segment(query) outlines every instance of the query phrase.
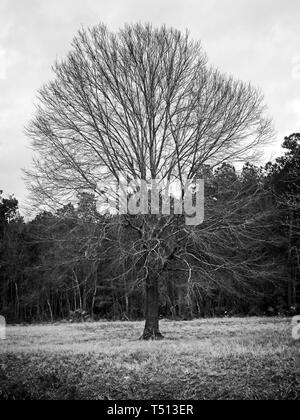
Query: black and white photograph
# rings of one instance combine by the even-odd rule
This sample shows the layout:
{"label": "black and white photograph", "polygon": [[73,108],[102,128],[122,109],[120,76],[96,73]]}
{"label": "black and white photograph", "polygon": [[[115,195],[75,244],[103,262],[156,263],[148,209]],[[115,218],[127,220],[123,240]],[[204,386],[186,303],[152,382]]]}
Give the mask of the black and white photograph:
{"label": "black and white photograph", "polygon": [[300,400],[300,0],[0,0],[0,401],[45,400],[97,400],[100,414],[108,418],[200,417],[202,400]]}

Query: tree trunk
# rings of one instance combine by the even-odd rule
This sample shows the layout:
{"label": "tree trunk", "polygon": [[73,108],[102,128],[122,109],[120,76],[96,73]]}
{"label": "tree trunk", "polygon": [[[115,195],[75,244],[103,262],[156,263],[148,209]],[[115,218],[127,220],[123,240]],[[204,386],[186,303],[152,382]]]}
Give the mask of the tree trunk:
{"label": "tree trunk", "polygon": [[95,313],[95,305],[97,294],[97,277],[95,277],[94,289],[92,302],[91,309],[91,315],[94,319]]}
{"label": "tree trunk", "polygon": [[148,276],[146,283],[146,307],[145,316],[146,320],[144,332],[141,338],[143,340],[160,340],[164,338],[162,334],[160,333],[159,328],[159,294],[158,279],[157,275],[153,276]]}
{"label": "tree trunk", "polygon": [[51,305],[49,299],[47,299],[47,303],[49,310],[51,321],[53,324],[54,320],[53,313]]}

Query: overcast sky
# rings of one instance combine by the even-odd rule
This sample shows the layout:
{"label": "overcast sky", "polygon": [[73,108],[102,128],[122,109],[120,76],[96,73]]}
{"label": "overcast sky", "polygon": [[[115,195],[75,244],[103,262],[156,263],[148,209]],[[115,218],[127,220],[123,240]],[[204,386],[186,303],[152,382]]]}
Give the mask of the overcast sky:
{"label": "overcast sky", "polygon": [[51,67],[56,58],[63,57],[69,49],[73,37],[81,26],[91,26],[102,21],[112,29],[116,30],[125,23],[138,22],[151,22],[156,25],[166,24],[180,29],[189,29],[193,38],[201,40],[210,62],[226,72],[246,81],[250,81],[264,92],[270,115],[273,119],[277,133],[274,145],[267,149],[265,159],[269,160],[280,153],[280,146],[284,136],[300,130],[300,0],[0,0],[0,187],[6,194],[14,193],[22,204],[26,195],[26,190],[22,180],[21,168],[30,165],[31,155],[28,140],[24,134],[24,127],[33,115],[33,105],[37,90],[51,78]]}

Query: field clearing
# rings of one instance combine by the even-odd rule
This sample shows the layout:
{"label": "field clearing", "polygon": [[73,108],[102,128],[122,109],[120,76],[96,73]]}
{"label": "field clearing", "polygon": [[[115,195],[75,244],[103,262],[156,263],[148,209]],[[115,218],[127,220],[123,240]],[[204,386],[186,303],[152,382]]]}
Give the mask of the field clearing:
{"label": "field clearing", "polygon": [[6,341],[0,341],[0,399],[152,399],[156,400],[169,399],[299,399],[299,378],[297,371],[300,348],[299,343],[292,340],[290,319],[277,318],[234,318],[230,319],[214,319],[185,322],[161,321],[161,330],[167,339],[161,342],[146,342],[138,341],[143,329],[143,322],[130,322],[40,325],[34,326],[13,326],[8,328]]}

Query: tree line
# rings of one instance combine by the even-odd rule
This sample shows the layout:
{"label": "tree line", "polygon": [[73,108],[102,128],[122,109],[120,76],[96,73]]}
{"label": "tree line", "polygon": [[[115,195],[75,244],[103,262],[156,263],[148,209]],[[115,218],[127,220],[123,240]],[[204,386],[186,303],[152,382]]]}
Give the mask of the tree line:
{"label": "tree line", "polygon": [[[225,161],[215,169],[208,165],[202,165],[196,176],[205,178],[205,221],[186,237],[173,236],[169,226],[160,240],[161,253],[168,255],[160,272],[158,309],[160,317],[176,319],[189,319],[200,317],[246,315],[291,315],[299,311],[300,273],[299,235],[300,221],[299,203],[300,169],[300,134],[293,134],[284,140],[285,154],[263,168],[247,163],[240,172],[231,164]],[[10,322],[34,322],[89,319],[132,320],[144,318],[146,296],[143,280],[140,274],[145,262],[139,255],[141,216],[120,216],[98,213],[94,193],[78,192],[77,203],[69,203],[52,212],[44,210],[27,222],[19,215],[17,198],[11,197],[6,198],[1,191],[0,198],[0,312]],[[171,225],[183,226],[182,216],[175,215]],[[184,253],[178,247],[184,242]],[[161,223],[165,225],[163,217]]]}

